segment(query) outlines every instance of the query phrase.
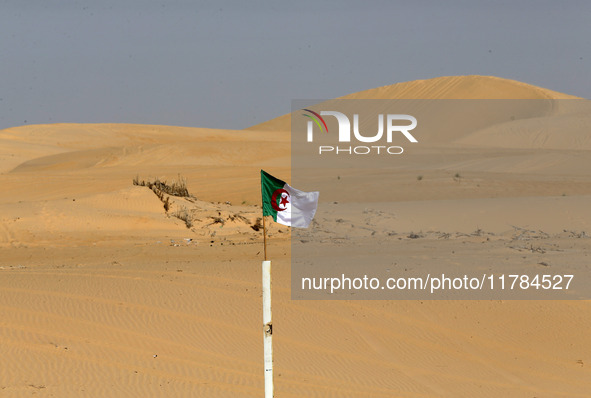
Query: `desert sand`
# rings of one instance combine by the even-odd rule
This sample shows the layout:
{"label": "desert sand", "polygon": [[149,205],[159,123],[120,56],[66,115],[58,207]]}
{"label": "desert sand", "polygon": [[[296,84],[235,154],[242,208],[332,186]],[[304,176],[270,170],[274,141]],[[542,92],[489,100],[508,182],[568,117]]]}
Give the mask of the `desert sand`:
{"label": "desert sand", "polygon": [[[285,115],[248,129],[236,131],[179,127],[111,124],[63,124],[20,126],[0,131],[0,354],[0,397],[263,397],[261,278],[262,240],[260,228],[260,168],[280,177],[290,175],[290,115]],[[290,230],[271,223],[268,251],[273,264],[273,306],[276,397],[591,397],[591,302],[585,300],[543,301],[299,301],[290,299]],[[462,137],[442,137],[407,157],[387,196],[398,208],[385,226],[376,221],[374,228],[388,228],[398,238],[399,261],[411,266],[436,256],[460,263],[522,261],[536,269],[566,265],[588,270],[591,245],[591,139],[587,131],[591,115],[554,112],[539,120],[517,120],[510,126],[493,126]],[[567,99],[575,97],[513,81],[492,77],[462,76],[401,83],[353,94],[344,98]],[[180,198],[166,194],[160,199],[150,188],[133,184],[133,180],[180,182],[184,177],[191,197]],[[317,223],[327,224],[338,210],[327,186],[317,213]],[[380,200],[359,196],[360,209],[380,209]],[[367,229],[346,231],[349,239],[367,239]]]}

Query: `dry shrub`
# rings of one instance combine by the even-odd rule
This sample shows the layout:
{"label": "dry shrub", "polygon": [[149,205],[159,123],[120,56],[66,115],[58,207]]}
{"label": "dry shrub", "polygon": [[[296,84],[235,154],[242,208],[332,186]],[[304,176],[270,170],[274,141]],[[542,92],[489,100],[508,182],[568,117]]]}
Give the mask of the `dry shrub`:
{"label": "dry shrub", "polygon": [[156,179],[140,180],[139,175],[137,175],[133,180],[133,185],[147,187],[152,190],[157,197],[162,201],[166,213],[168,213],[170,206],[170,197],[164,195],[166,194],[171,196],[193,198],[195,197],[189,193],[187,188],[186,179],[179,174],[178,177],[178,182],[174,180],[170,184],[157,178]]}
{"label": "dry shrub", "polygon": [[185,222],[185,225],[190,229],[193,225],[192,221],[192,217],[190,213],[184,205],[180,209],[172,213],[173,216]]}
{"label": "dry shrub", "polygon": [[158,178],[151,180],[140,180],[138,175],[133,180],[133,185],[145,186],[154,191],[157,196],[162,200],[165,193],[166,194],[178,197],[185,197],[194,198],[188,191],[187,186],[186,179],[179,174],[178,177],[178,181],[173,180],[169,185],[166,180],[162,181]]}

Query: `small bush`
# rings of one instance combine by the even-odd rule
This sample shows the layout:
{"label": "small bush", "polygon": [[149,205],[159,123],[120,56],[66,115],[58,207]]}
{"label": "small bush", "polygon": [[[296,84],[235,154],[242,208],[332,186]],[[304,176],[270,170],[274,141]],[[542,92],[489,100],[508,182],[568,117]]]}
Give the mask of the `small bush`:
{"label": "small bush", "polygon": [[424,176],[420,175],[418,177],[417,175],[417,180],[420,181],[424,178],[422,177]]}
{"label": "small bush", "polygon": [[263,229],[262,218],[260,217],[258,217],[253,225],[251,225],[251,228],[256,231]]}
{"label": "small bush", "polygon": [[189,193],[187,188],[186,179],[179,174],[178,177],[178,182],[174,180],[169,184],[165,181],[161,181],[157,178],[153,180],[140,180],[138,175],[133,180],[133,185],[141,186],[145,186],[154,191],[154,192],[162,201],[165,193],[172,196],[181,197],[188,197],[192,198],[193,196]]}
{"label": "small bush", "polygon": [[193,225],[192,222],[192,218],[189,212],[185,206],[182,206],[179,210],[175,211],[172,215],[177,218],[185,222],[186,227],[190,229]]}
{"label": "small bush", "polygon": [[[171,184],[169,184],[165,181],[161,181],[157,178],[153,180],[140,180],[140,179],[138,174],[133,180],[133,185],[138,186],[143,186],[147,187],[154,192],[154,193],[162,202],[166,213],[168,213],[170,206],[170,196],[193,198],[195,197],[193,195],[189,194],[186,183],[186,179],[179,174],[178,176],[179,182],[173,180]],[[165,194],[170,195],[165,198]]]}

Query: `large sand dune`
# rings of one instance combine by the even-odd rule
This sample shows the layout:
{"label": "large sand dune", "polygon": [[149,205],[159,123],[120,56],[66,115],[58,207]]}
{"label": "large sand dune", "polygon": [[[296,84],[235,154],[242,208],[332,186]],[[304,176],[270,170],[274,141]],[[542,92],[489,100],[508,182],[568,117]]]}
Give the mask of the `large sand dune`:
{"label": "large sand dune", "polygon": [[[60,124],[17,127],[0,131],[0,253],[0,354],[0,397],[259,397],[263,395],[260,265],[261,253],[259,168],[278,176],[290,176],[290,121],[287,115],[242,131],[156,126],[101,124]],[[591,397],[591,306],[588,301],[291,301],[290,296],[290,231],[275,224],[270,227],[269,257],[273,260],[276,397]],[[474,116],[484,125],[466,135],[435,137],[405,158],[381,198],[367,198],[360,189],[357,199],[366,221],[384,202],[396,202],[397,213],[371,221],[373,228],[393,234],[400,251],[398,261],[411,267],[435,257],[466,264],[484,258],[486,264],[521,262],[537,267],[568,265],[588,270],[591,224],[591,165],[588,109],[571,106],[555,108],[553,100],[575,98],[518,82],[491,77],[469,76],[442,78],[397,84],[353,94],[343,98],[535,99],[549,103],[543,112],[520,109],[520,116],[506,122],[486,113]],[[133,185],[133,179],[177,181],[182,174],[193,197],[167,196],[169,208],[148,187]],[[317,222],[327,227],[339,209],[328,185],[323,188]],[[370,173],[351,173],[346,184],[368,184],[381,178],[380,169]],[[344,233],[351,239],[367,239],[368,229],[354,228],[359,214],[339,215],[354,222]],[[407,239],[410,231],[422,232],[422,239]],[[188,215],[191,226],[177,216]]]}
{"label": "large sand dune", "polygon": [[[423,80],[418,80],[390,85],[354,93],[341,97],[343,99],[478,99],[575,99],[576,97],[516,81],[489,76],[449,76]],[[287,114],[248,128],[252,130],[277,131],[289,131],[291,127],[291,115]]]}

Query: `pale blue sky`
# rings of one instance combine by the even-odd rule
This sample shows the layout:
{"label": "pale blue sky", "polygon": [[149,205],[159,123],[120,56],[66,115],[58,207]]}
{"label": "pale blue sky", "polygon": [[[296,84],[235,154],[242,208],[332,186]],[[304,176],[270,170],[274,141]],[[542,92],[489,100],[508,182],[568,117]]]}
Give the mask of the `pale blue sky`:
{"label": "pale blue sky", "polygon": [[119,122],[225,128],[243,128],[289,112],[292,98],[333,98],[353,92],[399,82],[448,75],[479,74],[506,77],[591,99],[591,1],[518,1],[286,1],[169,1],[135,0],[68,1],[50,0],[0,0],[0,128],[36,123],[77,122]]}

